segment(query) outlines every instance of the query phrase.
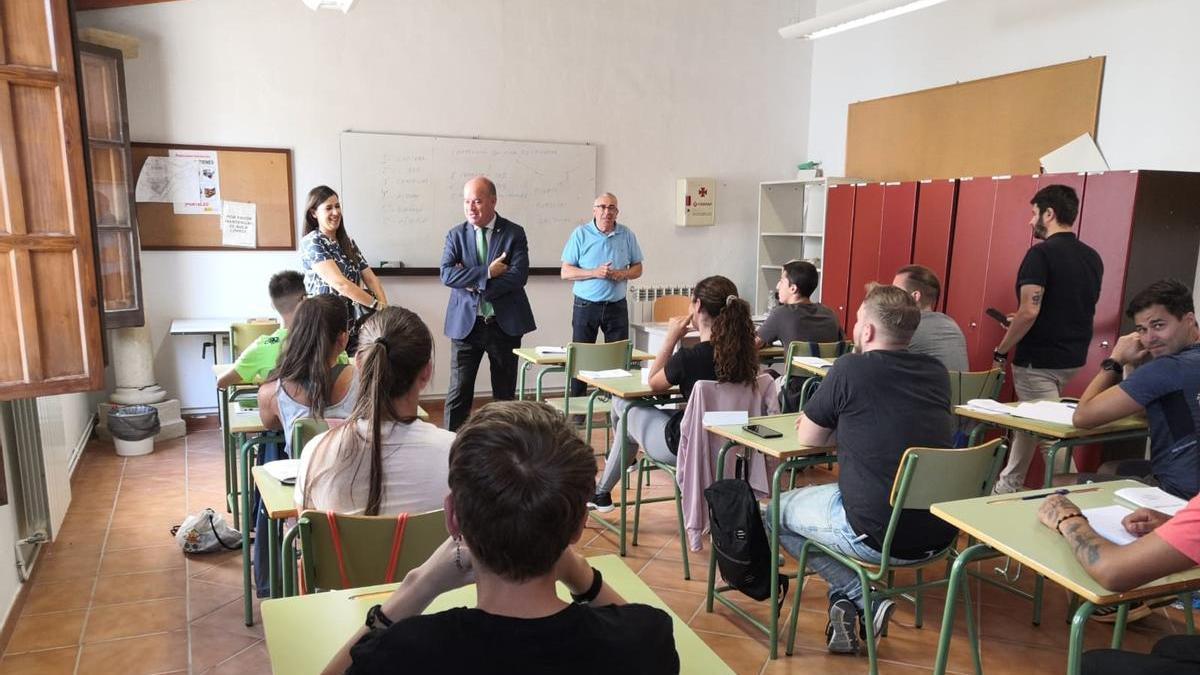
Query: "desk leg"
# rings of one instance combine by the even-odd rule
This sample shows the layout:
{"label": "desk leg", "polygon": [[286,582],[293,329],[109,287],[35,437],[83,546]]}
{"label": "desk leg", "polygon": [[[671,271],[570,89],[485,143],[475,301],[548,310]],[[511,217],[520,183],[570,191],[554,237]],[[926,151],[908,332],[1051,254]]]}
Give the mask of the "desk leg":
{"label": "desk leg", "polygon": [[1052,486],[1052,482],[1054,473],[1054,466],[1057,455],[1060,450],[1068,445],[1062,441],[1054,443],[1046,448],[1044,455],[1045,467],[1043,487],[1047,488]]}
{"label": "desk leg", "polygon": [[[969,583],[968,566],[974,559],[992,554],[992,549],[985,544],[974,544],[958,555],[953,564],[947,586],[944,610],[933,673],[937,675],[942,675],[946,672],[949,648],[951,639],[958,592],[960,588],[966,592],[970,590],[962,584]],[[974,616],[967,616],[969,639],[972,643],[973,654],[975,659],[977,673],[982,671],[977,639],[974,635]],[[973,608],[968,605],[966,612],[972,612]]]}
{"label": "desk leg", "polygon": [[527,372],[531,364],[529,361],[523,361],[519,374],[519,384],[517,400],[524,400],[526,388],[525,390],[526,376]]}
{"label": "desk leg", "polygon": [[1085,627],[1094,609],[1092,602],[1084,601],[1074,615],[1071,626],[1069,644],[1067,675],[1079,675],[1080,671],[1084,632]]}
{"label": "desk leg", "polygon": [[255,445],[248,441],[243,444],[241,455],[242,467],[241,475],[244,487],[241,491],[241,499],[243,520],[242,525],[243,588],[244,594],[244,622],[246,626],[253,626],[253,617],[252,600],[254,592],[252,579],[250,531],[253,526],[253,519],[250,498],[251,473],[250,468],[254,459],[257,454]]}
{"label": "desk leg", "polygon": [[[706,596],[706,612],[712,613],[715,593],[716,563],[716,558],[715,549],[710,541],[710,550]],[[716,472],[716,480],[723,480],[723,472],[728,451],[736,444],[732,440],[724,443],[718,453]]]}
{"label": "desk leg", "polygon": [[[771,573],[770,578],[771,587],[770,606],[770,628],[768,637],[770,642],[769,659],[773,660],[777,658],[779,618],[781,609],[779,605],[779,543],[781,480],[784,472],[788,467],[788,462],[780,462],[773,474],[771,488],[771,497],[768,508],[768,516],[770,523],[769,544],[770,556],[769,560]],[[804,571],[799,569],[795,594],[803,591]]]}
{"label": "desk leg", "polygon": [[1126,602],[1119,605],[1111,643],[1111,648],[1115,650],[1120,650],[1127,621],[1127,617],[1130,603]]}
{"label": "desk leg", "polygon": [[268,553],[268,565],[270,598],[282,598],[281,561],[279,535],[280,521],[274,518],[267,518]]}
{"label": "desk leg", "polygon": [[[226,389],[218,388],[218,416],[223,448],[223,460],[226,502],[227,512],[232,512],[232,483],[231,461],[229,422],[227,418],[228,410],[228,394]],[[236,516],[233,522],[237,522]]]}
{"label": "desk leg", "polygon": [[[628,443],[627,430],[628,413],[632,409],[632,405],[621,417],[619,463],[620,479],[619,551],[621,557],[626,556],[627,497],[629,474],[627,470],[627,447]],[[539,391],[540,389],[540,376],[539,378]]]}
{"label": "desk leg", "polygon": [[[239,478],[238,450],[246,441],[246,434],[231,434],[229,444],[229,458],[230,464],[229,469],[232,485],[230,500],[232,507],[232,516],[234,524],[240,522],[240,514],[241,510],[239,507],[240,497],[242,493],[241,486],[245,484],[243,480]],[[245,469],[242,473],[248,477],[249,469]]]}

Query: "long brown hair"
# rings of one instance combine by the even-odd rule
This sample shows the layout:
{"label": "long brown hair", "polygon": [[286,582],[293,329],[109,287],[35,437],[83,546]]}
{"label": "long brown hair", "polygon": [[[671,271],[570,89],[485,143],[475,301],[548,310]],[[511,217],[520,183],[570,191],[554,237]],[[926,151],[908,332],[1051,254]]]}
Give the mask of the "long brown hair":
{"label": "long brown hair", "polygon": [[754,337],[755,333],[749,304],[739,297],[736,285],[724,276],[715,275],[706,278],[697,283],[693,291],[693,298],[699,301],[701,307],[713,320],[711,338],[714,352],[715,370],[719,381],[737,383],[755,383],[758,373],[758,360]]}
{"label": "long brown hair", "polygon": [[335,350],[338,339],[346,331],[347,315],[345,302],[338,296],[326,294],[312,297],[301,302],[297,308],[286,338],[277,368],[271,374],[268,381],[278,380],[281,388],[287,383],[298,385],[303,390],[313,417],[321,418],[329,404],[334,383],[330,366],[336,354]]}
{"label": "long brown hair", "polygon": [[[355,357],[358,361],[358,398],[344,425],[326,435],[321,444],[309,452],[323,452],[326,445],[337,454],[325,470],[309,476],[304,485],[304,505],[311,505],[311,487],[316,480],[328,474],[337,475],[350,466],[355,466],[354,475],[342,477],[350,483],[357,482],[357,470],[362,464],[361,451],[367,450],[369,459],[368,494],[365,515],[378,515],[382,499],[383,476],[381,427],[384,422],[392,421],[409,424],[416,420],[415,416],[400,416],[393,406],[393,400],[409,392],[416,384],[422,370],[431,362],[433,354],[433,338],[428,327],[416,313],[399,306],[389,306],[372,315],[360,329],[360,345]],[[358,431],[359,420],[366,422],[368,438],[364,439]]]}
{"label": "long brown hair", "polygon": [[[308,192],[305,210],[305,225],[303,234],[306,235],[320,228],[314,210],[331,197],[339,197],[333,189],[325,185],[319,185]],[[336,233],[336,240],[344,255],[352,261],[362,260],[362,255],[354,242],[348,237],[344,216],[339,223],[339,227]]]}

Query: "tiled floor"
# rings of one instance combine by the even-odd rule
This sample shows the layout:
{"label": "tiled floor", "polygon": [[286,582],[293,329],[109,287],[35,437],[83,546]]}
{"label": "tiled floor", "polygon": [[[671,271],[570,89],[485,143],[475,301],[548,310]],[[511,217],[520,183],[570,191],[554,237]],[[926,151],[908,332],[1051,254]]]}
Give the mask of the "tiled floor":
{"label": "tiled floor", "polygon": [[[0,665],[0,673],[128,674],[181,672],[222,674],[271,672],[260,624],[247,628],[241,622],[241,565],[239,552],[186,558],[177,551],[168,530],[188,513],[222,504],[223,486],[219,431],[192,431],[186,438],[160,444],[152,455],[128,459],[116,457],[108,444],[93,441],[74,476],[72,503],[61,533],[45,554]],[[631,547],[626,561],[737,673],[866,673],[866,658],[827,655],[823,643],[825,588],[818,578],[808,581],[803,589],[796,654],[768,662],[765,637],[727,610],[703,611],[707,554],[691,554],[693,580],[684,582],[673,507],[669,502],[645,507],[639,547]],[[980,615],[985,673],[1062,673],[1066,658],[1066,595],[1048,584],[1043,626],[1031,626],[1029,603],[975,581],[972,592],[983,600]],[[942,610],[941,593],[934,591],[926,605],[924,629],[915,629],[912,607],[903,602],[879,651],[882,673],[930,672]],[[1146,651],[1158,637],[1183,630],[1181,612],[1160,609],[1150,618],[1129,626],[1125,647]],[[590,529],[583,538],[585,555],[615,552],[617,539],[606,531]],[[960,614],[949,667],[956,672],[972,671]],[[1105,646],[1112,632],[1106,625],[1090,624],[1086,633],[1089,647]],[[765,621],[765,604],[746,600],[742,605]],[[834,475],[818,470],[805,476],[809,482],[828,482]],[[655,476],[649,494],[666,494],[662,476]],[[990,571],[995,561],[980,565]]]}

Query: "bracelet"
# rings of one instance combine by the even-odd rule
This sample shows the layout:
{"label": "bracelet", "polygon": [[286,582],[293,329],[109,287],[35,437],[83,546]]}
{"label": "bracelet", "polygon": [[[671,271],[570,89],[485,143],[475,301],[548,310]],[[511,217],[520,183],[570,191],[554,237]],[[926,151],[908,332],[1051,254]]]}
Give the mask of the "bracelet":
{"label": "bracelet", "polygon": [[1061,528],[1061,524],[1067,520],[1074,518],[1082,518],[1087,522],[1087,517],[1083,514],[1079,512],[1075,512],[1066,515],[1058,519],[1055,526],[1056,531],[1061,535],[1062,533]]}
{"label": "bracelet", "polygon": [[591,585],[588,590],[581,594],[572,593],[571,596],[574,603],[585,605],[594,601],[599,594],[603,585],[603,578],[600,570],[593,568],[593,580]]}

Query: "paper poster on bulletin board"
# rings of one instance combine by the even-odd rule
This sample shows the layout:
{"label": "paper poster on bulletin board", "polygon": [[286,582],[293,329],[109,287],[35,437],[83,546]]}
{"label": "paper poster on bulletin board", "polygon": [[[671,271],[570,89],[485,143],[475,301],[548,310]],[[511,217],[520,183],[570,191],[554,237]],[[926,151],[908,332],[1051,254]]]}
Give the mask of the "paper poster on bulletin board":
{"label": "paper poster on bulletin board", "polygon": [[[291,149],[204,146],[132,142],[134,181],[140,179],[145,169],[154,180],[140,192],[153,201],[138,200],[136,204],[142,248],[146,250],[296,250],[296,224]],[[227,201],[231,206],[222,224],[223,206]]]}

